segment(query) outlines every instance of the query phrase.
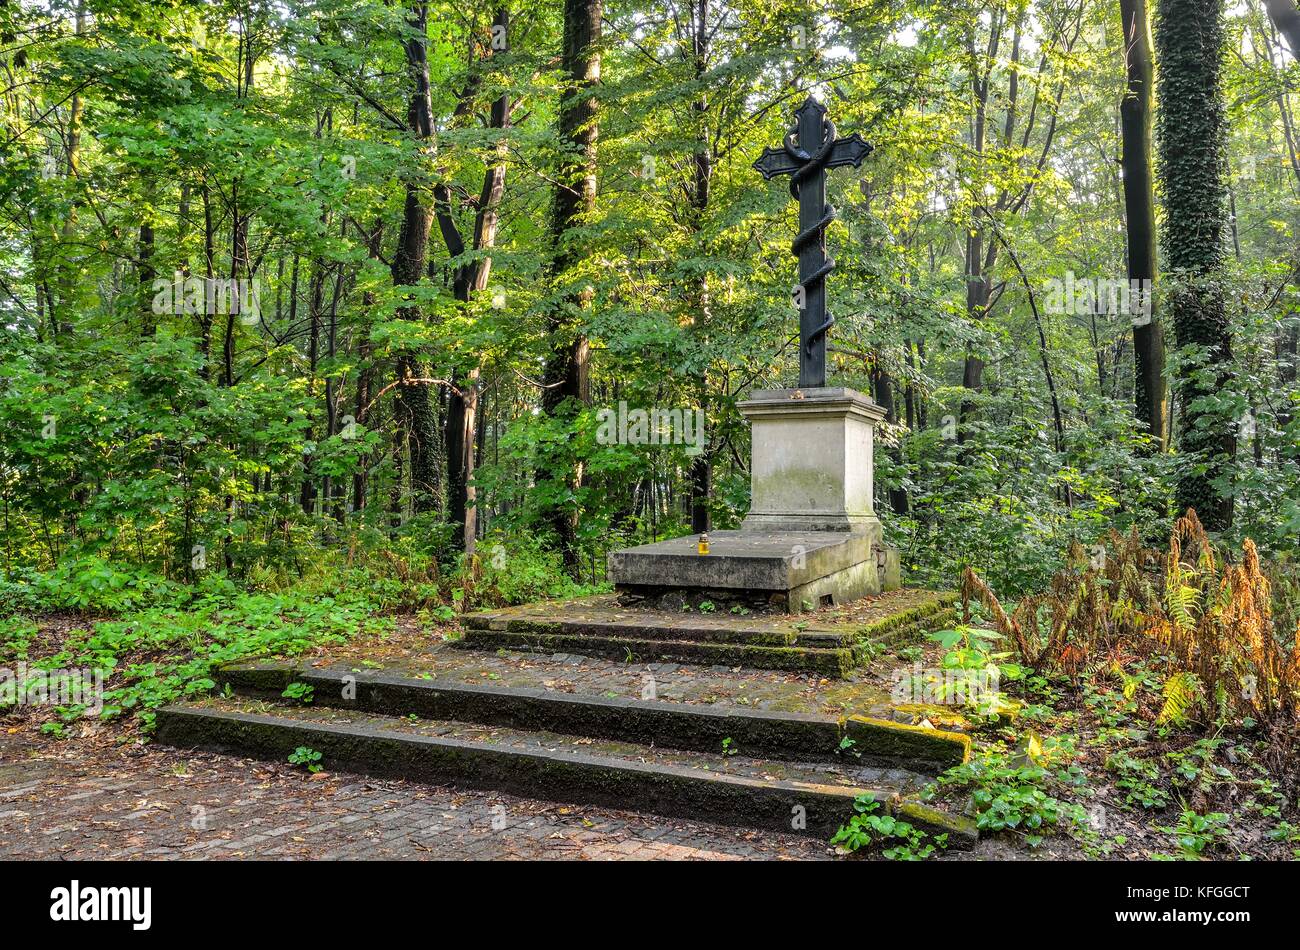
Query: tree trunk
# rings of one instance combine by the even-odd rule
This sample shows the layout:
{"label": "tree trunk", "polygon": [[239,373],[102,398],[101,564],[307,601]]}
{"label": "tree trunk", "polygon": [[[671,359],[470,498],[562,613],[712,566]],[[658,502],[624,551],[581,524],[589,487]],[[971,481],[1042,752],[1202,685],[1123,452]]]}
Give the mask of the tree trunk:
{"label": "tree trunk", "polygon": [[[436,510],[438,482],[434,409],[426,372],[417,354],[408,351],[399,354],[397,361],[399,420],[407,428],[410,480],[414,511],[419,514]],[[408,173],[402,222],[391,267],[393,286],[415,288],[425,273],[432,213],[426,200],[427,188],[418,173]],[[422,2],[412,4],[406,23],[413,35],[403,41],[411,90],[408,111],[408,126],[422,155],[433,131],[427,53],[428,4]],[[421,308],[408,297],[396,312],[400,318],[415,321],[424,320]]]}
{"label": "tree trunk", "polygon": [[153,311],[153,284],[157,275],[154,259],[155,249],[155,232],[151,221],[147,218],[141,222],[138,231],[138,244],[140,299],[141,336],[147,339],[155,335],[155,323]]}
{"label": "tree trunk", "polygon": [[[463,551],[474,554],[477,533],[476,490],[474,485],[476,416],[478,409],[478,382],[482,366],[475,365],[456,375],[455,386],[449,394],[444,436],[448,467],[448,517],[459,529]],[[494,162],[485,172],[471,244],[476,253],[494,248],[506,173],[507,143],[503,133],[497,145]],[[464,304],[487,287],[492,265],[492,258],[479,253],[471,263],[458,266],[454,281],[455,296]],[[438,220],[449,254],[454,258],[465,252],[465,244],[450,214],[450,191],[443,185],[438,190]],[[504,133],[510,124],[511,100],[503,93],[492,105],[489,127]],[[508,38],[510,21],[508,9],[501,8],[492,21]]]}
{"label": "tree trunk", "polygon": [[[81,140],[84,106],[79,86],[70,97],[66,135],[66,178],[75,189],[61,231],[60,244],[67,245],[71,243],[75,235],[80,203],[76,181],[80,176]],[[76,308],[76,289],[78,285],[78,276],[70,263],[65,259],[60,265],[57,278],[59,298],[57,312],[53,298],[48,299],[52,322],[57,336],[72,332],[72,316]],[[81,37],[86,31],[86,5],[84,0],[78,0],[74,17],[74,34]]]}
{"label": "tree trunk", "polygon": [[[571,273],[580,256],[571,234],[595,208],[596,184],[597,103],[590,90],[600,79],[599,48],[603,10],[602,0],[565,0],[562,66],[565,79],[572,87],[561,103],[558,124],[559,138],[572,149],[565,151],[554,194],[551,224],[552,241],[556,250],[550,267],[559,287],[573,279]],[[543,378],[542,408],[548,415],[571,421],[578,408],[589,401],[588,344],[578,316],[591,301],[590,289],[569,289],[547,319],[550,347]],[[577,541],[577,506],[557,504],[544,514],[557,536],[566,570],[577,579],[580,569]],[[581,481],[582,465],[566,462],[567,471],[538,473],[542,479],[563,479],[574,493]]]}
{"label": "tree trunk", "polygon": [[[702,93],[692,108],[700,125],[697,149],[693,157],[693,175],[691,198],[697,235],[703,230],[708,209],[714,160],[706,117],[709,107],[708,96]],[[708,532],[711,526],[709,503],[711,494],[711,449],[704,444],[704,432],[698,432],[701,452],[692,459],[689,482],[691,492],[690,507],[692,531],[696,533]],[[710,52],[710,33],[708,28],[709,0],[696,0],[693,13],[694,30],[691,38],[695,80],[704,88]],[[693,328],[707,353],[707,336],[710,313],[710,291],[707,271],[701,271],[697,279],[697,310]],[[701,413],[707,420],[708,398],[708,371],[706,366],[695,379]]]}
{"label": "tree trunk", "polygon": [[[967,318],[973,323],[982,322],[987,315],[992,299],[991,272],[996,261],[998,243],[989,240],[986,250],[982,213],[976,208],[973,222],[966,235],[964,262]],[[975,107],[972,126],[971,147],[976,156],[982,158],[986,148],[990,87],[1004,23],[1004,12],[994,12],[991,19],[989,40],[982,74],[977,68],[973,37],[970,42],[971,84]],[[1015,125],[1015,115],[1019,84],[1018,66],[1021,44],[1023,14],[1018,14],[1013,30],[1012,67],[1008,88],[1006,122],[1003,145],[1010,144]],[[982,390],[985,361],[973,346],[968,345],[963,368],[963,388],[971,393]],[[966,423],[973,411],[973,399],[965,397],[960,408],[961,422]],[[965,425],[958,432],[959,441],[964,441]]]}
{"label": "tree trunk", "polygon": [[[210,189],[206,183],[201,187],[204,221],[204,279],[209,282],[214,278],[215,254],[215,226],[213,218]],[[213,316],[205,304],[198,316],[200,327],[200,347],[202,359],[200,373],[203,380],[208,382],[211,371],[211,352]]]}
{"label": "tree trunk", "polygon": [[[875,401],[886,412],[886,421],[891,424],[897,424],[898,418],[892,377],[880,368],[878,356],[871,372]],[[891,508],[896,514],[906,514],[909,510],[909,498],[904,486],[892,486],[887,490]],[[902,442],[890,450],[900,471],[903,471]]]}
{"label": "tree trunk", "polygon": [[1231,335],[1223,286],[1226,224],[1225,180],[1227,130],[1221,72],[1225,41],[1222,0],[1162,0],[1155,22],[1161,108],[1158,117],[1159,167],[1167,211],[1162,249],[1171,288],[1169,303],[1176,344],[1188,353],[1178,384],[1181,405],[1179,447],[1185,457],[1176,493],[1180,509],[1195,508],[1208,529],[1222,531],[1231,526],[1233,509],[1231,485],[1236,447],[1235,426],[1208,405],[1230,389]]}
{"label": "tree trunk", "polygon": [[1300,12],[1297,8],[1295,0],[1263,0],[1263,4],[1276,28],[1285,38],[1293,56],[1300,56]]}
{"label": "tree trunk", "polygon": [[1137,419],[1162,451],[1167,441],[1167,400],[1164,376],[1164,345],[1161,327],[1154,311],[1153,290],[1157,264],[1156,224],[1151,156],[1153,77],[1150,25],[1146,0],[1120,0],[1127,84],[1127,92],[1120,106],[1124,203],[1127,234],[1127,274],[1131,288],[1141,288],[1140,309],[1132,314],[1135,364],[1134,412]]}
{"label": "tree trunk", "polygon": [[[363,330],[359,337],[358,350],[358,366],[353,418],[357,425],[366,425],[374,378],[374,368],[371,362],[371,347],[368,330]],[[362,512],[366,503],[368,458],[363,458],[353,475],[352,507],[355,512]],[[383,238],[383,219],[378,217],[366,241],[369,259],[376,260],[380,258]],[[362,296],[363,326],[368,327],[376,301],[376,294],[368,289]]]}

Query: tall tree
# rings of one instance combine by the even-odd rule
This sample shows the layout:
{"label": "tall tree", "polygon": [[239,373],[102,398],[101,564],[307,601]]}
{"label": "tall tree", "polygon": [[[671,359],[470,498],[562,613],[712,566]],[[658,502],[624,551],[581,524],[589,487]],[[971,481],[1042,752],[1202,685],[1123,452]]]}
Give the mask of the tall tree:
{"label": "tall tree", "polygon": [[[487,287],[492,265],[491,249],[495,246],[501,202],[504,190],[508,142],[503,132],[509,127],[512,108],[509,92],[503,92],[493,100],[487,125],[499,134],[485,172],[469,242],[464,238],[452,214],[452,190],[444,182],[435,187],[438,224],[450,257],[457,262],[470,251],[469,260],[455,264],[452,293],[462,305]],[[444,435],[448,469],[448,520],[459,528],[464,552],[473,554],[477,530],[475,486],[473,482],[480,365],[476,364],[456,371],[449,396]],[[510,27],[509,10],[503,7],[495,11],[492,36],[502,38],[492,47],[492,55],[504,51]],[[479,86],[480,76],[470,77],[457,111],[467,111]]]}
{"label": "tall tree", "polygon": [[1233,422],[1219,407],[1230,383],[1231,337],[1224,284],[1225,238],[1227,219],[1225,172],[1227,161],[1227,128],[1221,72],[1226,40],[1221,0],[1162,0],[1156,20],[1159,111],[1158,115],[1159,169],[1166,209],[1162,242],[1170,286],[1169,309],[1180,356],[1178,387],[1180,402],[1179,448],[1185,457],[1176,490],[1179,508],[1195,507],[1207,529],[1224,530],[1231,525],[1233,510],[1231,485],[1236,438]]}
{"label": "tall tree", "polygon": [[[708,96],[703,90],[711,51],[713,32],[709,27],[710,0],[695,0],[691,9],[690,57],[694,80],[702,87],[699,97],[691,107],[700,124],[697,145],[692,162],[692,177],[688,195],[694,215],[693,223],[697,232],[703,229],[710,198],[710,184],[714,168],[713,141],[707,121],[710,104]],[[711,448],[704,447],[693,459],[690,471],[691,525],[694,532],[706,532],[710,526],[709,500],[712,486]],[[709,271],[701,269],[696,280],[696,331],[702,335],[707,334],[710,309]],[[706,365],[696,377],[698,398],[707,418],[708,381]]]}
{"label": "tall tree", "polygon": [[[990,87],[1001,41],[1006,11],[1002,8],[992,12],[986,52],[981,58],[977,50],[977,34],[973,25],[968,41],[971,91],[974,108],[970,132],[971,151],[977,160],[983,159],[986,147]],[[966,231],[964,261],[967,318],[973,323],[982,322],[991,305],[993,290],[990,273],[996,260],[997,244],[991,241],[985,250],[985,234],[976,211],[976,222]],[[983,385],[984,357],[972,346],[968,345],[963,370],[963,387],[970,391],[979,391]],[[1019,74],[1018,69],[1012,71],[1007,122],[1013,124]],[[1021,19],[1017,19],[1012,61],[1019,61]],[[963,420],[971,413],[972,401],[964,399],[961,407]]]}
{"label": "tall tree", "polygon": [[1300,55],[1300,12],[1294,0],[1263,0],[1264,6],[1278,31],[1284,36],[1294,55]]}
{"label": "tall tree", "polygon": [[[436,452],[436,416],[426,374],[415,354],[404,350],[397,359],[399,417],[405,432],[410,462],[409,466],[414,510],[420,512],[435,511],[438,502],[439,462]],[[407,171],[404,184],[405,196],[402,220],[391,268],[393,284],[398,288],[410,288],[398,314],[405,319],[422,321],[423,313],[412,292],[425,274],[432,214],[426,183],[418,172]],[[410,6],[402,42],[406,61],[409,95],[407,130],[421,155],[433,131],[428,56],[428,3],[418,2]]]}
{"label": "tall tree", "polygon": [[[1049,22],[1048,40],[1041,45],[1037,69],[1033,77],[1033,97],[1022,120],[1021,75],[1028,8],[1021,6],[1012,11],[1011,46],[1005,96],[996,96],[993,86],[1008,10],[1004,7],[991,14],[988,44],[983,56],[978,53],[974,26],[969,36],[967,54],[974,108],[970,133],[971,151],[974,158],[970,188],[975,196],[971,222],[966,231],[964,260],[967,319],[974,325],[984,322],[999,299],[1004,284],[995,289],[993,271],[1005,242],[994,237],[999,231],[999,219],[1023,213],[1052,151],[1066,82],[1063,77],[1056,79],[1055,91],[1044,96],[1045,80],[1058,45],[1065,54],[1071,54],[1083,28],[1083,5]],[[979,392],[984,386],[985,354],[968,344],[963,367],[962,385],[969,392]],[[1012,179],[999,187],[996,201],[988,206],[981,193],[990,182],[989,171],[996,159],[998,163],[1014,162],[1020,180]],[[1040,111],[1047,113],[1042,145],[1034,161],[1022,166],[1016,152],[1027,154]],[[990,103],[1000,97],[1005,109],[1000,130],[995,127],[991,142],[987,127],[992,120]],[[967,394],[960,405],[963,419],[970,415],[974,400]]]}
{"label": "tall tree", "polygon": [[1127,277],[1142,288],[1143,313],[1134,315],[1133,336],[1135,360],[1134,410],[1136,418],[1162,449],[1167,438],[1167,400],[1164,376],[1164,344],[1161,326],[1154,309],[1153,290],[1157,264],[1157,238],[1152,169],[1152,130],[1153,72],[1150,25],[1146,0],[1120,0],[1127,90],[1121,104],[1122,165],[1127,247]]}
{"label": "tall tree", "polygon": [[[555,248],[552,267],[559,298],[548,316],[547,329],[550,347],[543,378],[542,409],[553,418],[572,418],[575,409],[589,401],[589,344],[582,326],[582,312],[590,305],[592,294],[575,273],[583,255],[573,234],[594,211],[597,186],[597,159],[598,107],[592,89],[600,80],[600,48],[603,8],[603,0],[564,0],[562,70],[568,87],[559,110],[558,130],[565,149],[554,193],[550,230]],[[558,539],[566,570],[576,577],[579,567],[576,508],[557,501],[546,515]],[[559,479],[575,491],[582,477],[582,464],[575,464],[568,471],[541,473],[543,478]]]}

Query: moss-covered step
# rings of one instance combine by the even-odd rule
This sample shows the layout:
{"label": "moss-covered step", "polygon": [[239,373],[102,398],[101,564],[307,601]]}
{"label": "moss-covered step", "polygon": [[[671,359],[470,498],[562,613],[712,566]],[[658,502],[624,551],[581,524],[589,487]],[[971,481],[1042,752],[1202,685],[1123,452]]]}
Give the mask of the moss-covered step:
{"label": "moss-covered step", "polygon": [[726,615],[716,618],[698,614],[683,615],[661,610],[620,610],[612,601],[597,605],[534,605],[468,614],[461,621],[467,631],[485,630],[524,633],[581,635],[631,639],[680,641],[768,646],[849,647],[858,639],[855,631],[812,629],[786,621],[765,621]]}
{"label": "moss-covered step", "polygon": [[901,589],[827,611],[799,615],[735,613],[700,609],[707,601],[694,604],[691,609],[624,605],[616,595],[601,595],[562,602],[543,602],[471,613],[463,616],[464,646],[473,648],[545,650],[644,661],[677,660],[690,663],[720,664],[843,677],[882,646],[897,645],[928,630],[953,623],[955,594],[913,589]]}
{"label": "moss-covered step", "polygon": [[851,815],[854,798],[868,794],[934,833],[948,833],[950,847],[969,847],[977,836],[971,821],[959,817],[924,811],[914,797],[923,779],[911,772],[850,765],[804,765],[753,757],[731,744],[712,753],[682,752],[652,746],[440,720],[392,717],[317,707],[275,707],[264,703],[215,699],[193,704],[165,707],[157,712],[157,739],[165,744],[281,760],[302,745],[321,753],[325,768],[433,782],[448,782],[551,800],[631,809],[676,818],[709,821],[767,830],[799,831],[826,836]]}
{"label": "moss-covered step", "polygon": [[338,668],[326,669],[263,662],[231,665],[216,673],[217,682],[244,695],[278,698],[291,683],[303,683],[315,705],[398,716],[413,714],[426,719],[449,720],[604,739],[630,741],[684,750],[715,751],[727,740],[752,753],[811,762],[842,762],[847,758],[867,764],[904,768],[920,772],[938,772],[967,760],[970,740],[965,735],[868,717],[837,718],[807,713],[770,711],[739,706],[713,706],[484,684],[470,684]]}
{"label": "moss-covered step", "polygon": [[834,648],[756,645],[599,636],[582,634],[565,634],[469,629],[456,646],[474,649],[505,649],[552,653],[567,653],[623,659],[628,662],[676,662],[810,673],[827,677],[846,677],[856,664],[853,648]]}
{"label": "moss-covered step", "polygon": [[913,605],[859,624],[856,629],[856,639],[861,644],[872,643],[889,648],[896,648],[916,639],[924,633],[953,626],[957,623],[958,615],[955,606],[958,596],[954,593],[935,593],[932,597]]}

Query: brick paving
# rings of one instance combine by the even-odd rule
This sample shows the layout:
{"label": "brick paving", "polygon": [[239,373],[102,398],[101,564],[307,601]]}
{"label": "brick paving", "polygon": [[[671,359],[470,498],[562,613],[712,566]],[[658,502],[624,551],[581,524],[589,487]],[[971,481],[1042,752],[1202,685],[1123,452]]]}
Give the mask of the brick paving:
{"label": "brick paving", "polygon": [[29,722],[0,733],[0,859],[244,859],[661,860],[825,859],[832,856],[824,842],[809,837],[756,832],[606,809],[549,803],[499,794],[400,781],[381,781],[344,773],[321,773],[311,778],[292,767],[247,759],[137,745],[115,746],[110,735],[58,741],[35,734]]}

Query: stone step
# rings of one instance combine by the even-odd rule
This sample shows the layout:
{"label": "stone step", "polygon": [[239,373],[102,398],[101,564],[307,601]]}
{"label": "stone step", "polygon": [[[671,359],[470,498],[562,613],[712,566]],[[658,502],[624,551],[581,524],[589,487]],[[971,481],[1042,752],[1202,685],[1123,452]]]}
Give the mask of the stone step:
{"label": "stone step", "polygon": [[519,615],[506,609],[466,615],[462,620],[464,629],[519,633],[581,635],[630,639],[682,641],[763,646],[851,647],[858,637],[853,632],[816,629],[800,629],[791,623],[744,624],[696,617],[678,618],[648,611],[606,612],[604,616],[595,617],[579,614],[572,616],[561,615],[548,617]]}
{"label": "stone step", "polygon": [[819,676],[842,678],[848,676],[856,664],[854,650],[846,647],[838,648],[814,646],[775,646],[574,634],[468,629],[456,646],[474,649],[504,649],[551,653],[573,653],[622,659],[628,662],[677,662],[811,673]]}
{"label": "stone step", "polygon": [[[314,705],[391,715],[415,714],[419,717],[657,745],[686,751],[717,752],[727,738],[747,753],[809,761],[841,763],[848,757],[853,762],[937,773],[967,760],[970,740],[964,735],[863,716],[836,718],[808,713],[772,711],[735,705],[716,706],[440,680],[337,668],[319,669],[287,663],[234,664],[216,673],[217,682],[247,696],[278,697],[291,682],[310,686]],[[847,751],[840,749],[845,738],[851,740]]]}
{"label": "stone step", "polygon": [[798,619],[788,615],[754,615],[701,609],[712,604],[699,600],[673,607],[624,604],[617,596],[601,595],[562,602],[543,602],[466,614],[460,622],[467,635],[461,645],[473,648],[539,650],[645,661],[678,661],[808,673],[835,678],[845,677],[864,658],[955,621],[953,594],[918,590],[898,590],[855,606]]}
{"label": "stone step", "polygon": [[931,631],[952,627],[958,623],[959,614],[952,604],[951,595],[945,595],[930,603],[917,606],[860,626],[858,630],[859,644],[869,641],[891,648],[904,645]]}
{"label": "stone step", "polygon": [[164,707],[157,712],[157,740],[173,746],[243,754],[282,761],[300,745],[319,751],[326,769],[342,769],[380,777],[455,783],[549,800],[634,809],[670,817],[715,822],[767,830],[799,831],[828,836],[852,814],[856,797],[870,794],[890,811],[933,833],[947,833],[949,847],[971,847],[977,836],[970,820],[942,814],[906,797],[915,793],[924,779],[904,770],[839,765],[790,763],[738,754],[683,752],[653,746],[409,716],[403,718],[319,707],[278,707],[262,702],[213,699],[197,703]]}

